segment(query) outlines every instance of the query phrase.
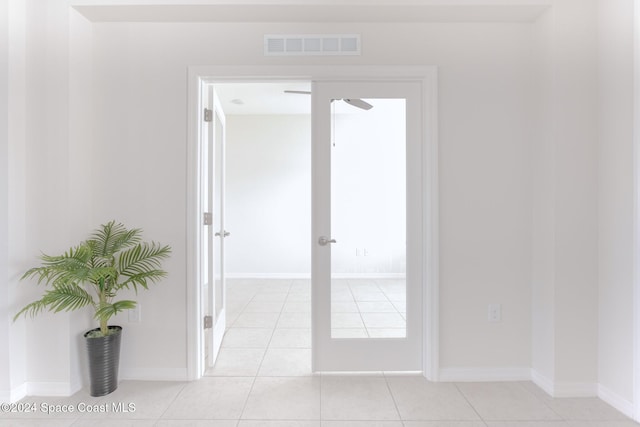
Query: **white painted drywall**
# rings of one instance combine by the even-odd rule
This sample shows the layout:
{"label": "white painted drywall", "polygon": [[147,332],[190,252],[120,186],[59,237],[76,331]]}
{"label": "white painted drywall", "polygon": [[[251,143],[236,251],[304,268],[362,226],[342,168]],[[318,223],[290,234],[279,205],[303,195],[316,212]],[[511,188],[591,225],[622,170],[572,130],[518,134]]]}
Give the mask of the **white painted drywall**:
{"label": "white painted drywall", "polygon": [[[91,131],[75,120],[71,66],[88,53],[69,52],[68,37],[76,28],[65,3],[27,1],[27,118],[45,113],[43,120],[26,128],[26,253],[64,249],[71,238],[76,238],[85,224],[75,226],[57,195],[77,203],[82,188],[91,188],[90,209],[78,216],[94,224],[113,218],[144,228],[147,235],[174,247],[167,280],[151,292],[140,295],[144,315],[140,324],[127,324],[121,370],[126,376],[141,378],[184,378],[186,374],[186,348],[172,343],[186,343],[186,252],[184,244],[186,188],[186,70],[189,65],[372,64],[423,64],[439,66],[441,252],[440,256],[441,368],[469,368],[540,367],[540,372],[554,383],[588,385],[595,381],[597,369],[597,226],[603,234],[611,224],[597,221],[597,105],[595,0],[555,0],[547,22],[529,23],[298,24],[116,23],[93,24],[93,89],[86,118],[95,125]],[[69,360],[69,321],[63,317],[44,318],[26,324],[28,380],[36,382],[70,383]],[[362,57],[336,58],[263,58],[261,36],[276,32],[358,32],[365,43]],[[89,187],[69,183],[68,170],[83,170],[78,163],[89,160],[73,133],[92,134]],[[486,323],[488,303],[502,303],[503,321],[497,324]],[[613,378],[607,382],[624,394],[626,386]],[[155,339],[158,329],[165,333],[165,341]],[[30,299],[21,293],[14,302]],[[48,349],[48,360],[37,357]]]}
{"label": "white painted drywall", "polygon": [[599,325],[598,378],[600,385],[627,402],[633,402],[633,376],[628,374],[633,371],[633,300],[634,248],[634,193],[637,189],[634,184],[633,107],[634,70],[633,58],[634,20],[632,0],[601,0],[599,4],[599,104],[600,108],[599,185],[599,235],[599,291],[598,295]]}
{"label": "white painted drywall", "polygon": [[[192,24],[106,23],[94,25],[95,120],[94,183],[94,212],[107,217],[117,215],[134,224],[143,224],[155,238],[174,245],[169,278],[160,291],[141,295],[145,316],[142,323],[130,326],[132,340],[124,346],[123,370],[135,372],[146,369],[184,369],[186,356],[184,346],[163,347],[151,336],[151,330],[164,329],[170,342],[185,341],[185,315],[183,306],[174,304],[185,299],[184,205],[185,201],[186,67],[195,64],[328,64],[434,64],[440,66],[441,194],[441,314],[441,360],[444,367],[530,366],[530,302],[531,216],[529,151],[533,140],[528,130],[537,125],[530,118],[533,72],[530,52],[535,38],[531,24],[299,24]],[[360,32],[368,45],[363,57],[340,58],[263,58],[261,36],[274,32],[348,32]],[[487,304],[503,303],[503,323],[487,323]],[[120,160],[116,150],[125,150],[130,156]],[[112,173],[116,164],[120,174]]]}
{"label": "white painted drywall", "polygon": [[227,117],[226,186],[226,229],[232,234],[226,241],[226,270],[230,277],[308,277],[310,273],[310,232],[311,205],[310,194],[311,172],[311,132],[310,115],[232,115]]}
{"label": "white painted drywall", "polygon": [[8,171],[9,139],[9,103],[8,99],[9,87],[9,57],[8,53],[9,41],[9,11],[8,2],[3,2],[0,6],[0,52],[3,52],[0,62],[0,172],[0,222],[0,341],[8,344],[5,351],[0,352],[0,400],[5,402],[9,400],[11,387],[10,370],[10,357],[11,345],[9,337],[10,328],[8,311],[10,302],[8,280],[9,234],[8,228],[9,194],[9,175]]}

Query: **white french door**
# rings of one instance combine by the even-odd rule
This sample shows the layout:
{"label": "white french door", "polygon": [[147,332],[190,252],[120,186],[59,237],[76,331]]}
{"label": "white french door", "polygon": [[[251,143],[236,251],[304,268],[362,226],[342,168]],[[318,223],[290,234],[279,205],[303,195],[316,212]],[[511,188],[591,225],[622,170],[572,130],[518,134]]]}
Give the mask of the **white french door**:
{"label": "white french door", "polygon": [[315,81],[312,90],[312,326],[314,371],[420,371],[423,363],[423,249],[422,87],[419,81],[383,81]]}
{"label": "white french door", "polygon": [[224,260],[225,238],[230,235],[225,229],[224,201],[225,195],[225,116],[213,85],[203,85],[202,93],[203,109],[200,151],[201,165],[200,194],[202,210],[201,239],[201,257],[202,311],[205,317],[203,324],[203,338],[204,345],[203,364],[204,368],[213,366],[218,355],[226,327],[225,281]]}

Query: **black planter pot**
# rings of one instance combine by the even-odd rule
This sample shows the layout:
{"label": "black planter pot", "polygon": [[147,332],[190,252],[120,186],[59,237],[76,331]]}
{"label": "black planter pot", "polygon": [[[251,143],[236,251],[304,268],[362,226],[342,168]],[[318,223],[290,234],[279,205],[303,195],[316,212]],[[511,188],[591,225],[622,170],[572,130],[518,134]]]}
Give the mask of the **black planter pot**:
{"label": "black planter pot", "polygon": [[90,395],[95,397],[107,395],[117,389],[118,381],[118,373],[122,327],[118,326],[108,326],[109,330],[115,331],[106,337],[88,337],[91,332],[99,330],[99,328],[94,329],[85,333],[84,335],[86,342],[88,353],[90,377]]}

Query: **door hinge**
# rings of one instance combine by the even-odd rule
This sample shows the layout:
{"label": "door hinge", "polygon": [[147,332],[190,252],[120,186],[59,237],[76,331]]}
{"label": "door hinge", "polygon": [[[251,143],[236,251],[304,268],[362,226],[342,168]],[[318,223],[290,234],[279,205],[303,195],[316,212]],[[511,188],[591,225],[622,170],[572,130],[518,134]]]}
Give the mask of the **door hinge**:
{"label": "door hinge", "polygon": [[208,212],[204,212],[203,215],[203,224],[206,225],[212,225],[213,221],[212,213]]}
{"label": "door hinge", "polygon": [[211,329],[213,326],[213,316],[209,315],[205,315],[207,316],[204,316],[204,320],[203,325],[204,323],[204,329]]}
{"label": "door hinge", "polygon": [[212,122],[213,118],[213,112],[211,109],[205,108],[204,111],[204,121],[207,122]]}

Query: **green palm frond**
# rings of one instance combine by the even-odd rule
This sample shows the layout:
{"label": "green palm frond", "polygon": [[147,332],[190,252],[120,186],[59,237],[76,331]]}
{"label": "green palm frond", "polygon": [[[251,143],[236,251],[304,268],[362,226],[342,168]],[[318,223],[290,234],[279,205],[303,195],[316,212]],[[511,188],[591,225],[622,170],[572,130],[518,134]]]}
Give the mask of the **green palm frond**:
{"label": "green palm frond", "polygon": [[148,288],[148,281],[155,282],[166,276],[166,272],[160,269],[161,262],[169,256],[171,250],[169,246],[162,246],[154,242],[150,244],[144,243],[136,246],[120,253],[117,264],[121,276],[127,278],[117,286],[121,288],[129,288],[131,285],[137,293],[137,285]]}
{"label": "green palm frond", "polygon": [[60,283],[53,285],[51,289],[46,291],[41,299],[26,306],[14,316],[14,320],[23,314],[28,314],[34,316],[45,309],[53,312],[68,311],[72,311],[90,305],[95,305],[93,298],[88,292],[81,287],[75,284]]}
{"label": "green palm frond", "polygon": [[101,321],[107,321],[113,316],[122,311],[135,308],[137,304],[135,301],[129,300],[123,300],[112,303],[107,303],[103,304],[96,310],[95,315],[95,319]]}
{"label": "green palm frond", "polygon": [[95,242],[96,256],[106,258],[110,258],[123,249],[136,245],[141,241],[141,229],[135,229],[127,230],[123,224],[112,221],[102,226],[92,234],[89,240]]}
{"label": "green palm frond", "polygon": [[34,316],[44,310],[56,312],[71,311],[91,304],[95,310],[95,318],[100,321],[100,328],[103,334],[108,333],[107,320],[116,314],[135,307],[135,301],[124,300],[112,302],[121,288],[132,288],[137,292],[139,285],[147,290],[149,282],[157,282],[167,274],[161,267],[161,262],[169,256],[171,248],[154,242],[150,243],[141,243],[141,229],[127,229],[123,224],[112,221],[102,225],[90,235],[89,239],[59,256],[41,255],[41,266],[29,269],[21,279],[34,278],[39,282],[52,286],[43,295],[41,299],[25,306],[15,315],[14,320],[23,315]]}
{"label": "green palm frond", "polygon": [[30,269],[22,277],[22,279],[37,277],[39,283],[51,284],[56,283],[78,283],[86,280],[90,269],[90,260],[92,256],[91,248],[86,245],[82,244],[74,248],[71,248],[61,256],[51,256],[44,254],[41,256],[42,266]]}

